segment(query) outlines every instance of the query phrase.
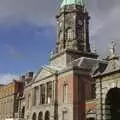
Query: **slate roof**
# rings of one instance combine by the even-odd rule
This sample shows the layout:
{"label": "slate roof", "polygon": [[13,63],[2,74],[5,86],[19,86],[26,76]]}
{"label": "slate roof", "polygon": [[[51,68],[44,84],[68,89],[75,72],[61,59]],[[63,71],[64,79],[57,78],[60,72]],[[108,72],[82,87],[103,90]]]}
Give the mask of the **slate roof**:
{"label": "slate roof", "polygon": [[119,58],[116,54],[116,53],[115,49],[116,51],[115,47],[116,47],[114,42],[113,40],[111,46],[110,51],[110,55],[105,59],[107,63],[106,66],[100,65],[99,66],[97,70],[95,71],[94,76],[95,77],[101,75],[106,75],[116,71],[119,71],[120,69],[120,62]]}
{"label": "slate roof", "polygon": [[120,70],[120,62],[118,57],[112,57],[114,58],[110,58],[108,61],[108,64],[105,70],[102,74],[105,74],[110,73],[115,71]]}

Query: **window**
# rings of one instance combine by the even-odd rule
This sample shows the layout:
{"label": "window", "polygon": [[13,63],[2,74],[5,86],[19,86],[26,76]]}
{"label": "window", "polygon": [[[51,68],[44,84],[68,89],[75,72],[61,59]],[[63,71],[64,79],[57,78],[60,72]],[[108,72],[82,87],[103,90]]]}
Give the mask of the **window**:
{"label": "window", "polygon": [[50,113],[51,112],[47,111],[45,113],[45,120],[50,120]]}
{"label": "window", "polygon": [[90,117],[92,118],[87,118],[87,120],[95,120],[95,118],[94,118]]}
{"label": "window", "polygon": [[62,116],[62,120],[68,120],[67,111],[63,111]]}
{"label": "window", "polygon": [[18,112],[19,102],[19,100],[15,100],[15,112]]}
{"label": "window", "polygon": [[40,86],[40,92],[41,90],[40,98],[40,102],[41,104],[45,104],[45,85],[44,84]]}
{"label": "window", "polygon": [[78,32],[78,38],[79,40],[83,40],[83,35],[84,35],[82,31],[82,30],[79,29]]}
{"label": "window", "polygon": [[63,102],[66,103],[67,103],[68,97],[68,84],[65,83],[63,86]]}
{"label": "window", "polygon": [[48,82],[47,85],[47,103],[50,104],[52,100],[52,82]]}
{"label": "window", "polygon": [[67,28],[66,35],[66,39],[69,40],[73,40],[73,30],[69,28],[68,30]]}
{"label": "window", "polygon": [[95,82],[91,84],[91,90],[92,94],[91,92],[92,95],[91,95],[93,99],[96,97],[96,89]]}
{"label": "window", "polygon": [[43,120],[43,114],[44,113],[40,112],[39,111],[38,120]]}
{"label": "window", "polygon": [[34,105],[37,105],[39,100],[39,87],[38,86],[34,88]]}
{"label": "window", "polygon": [[32,120],[36,120],[37,117],[36,113],[33,113]]}

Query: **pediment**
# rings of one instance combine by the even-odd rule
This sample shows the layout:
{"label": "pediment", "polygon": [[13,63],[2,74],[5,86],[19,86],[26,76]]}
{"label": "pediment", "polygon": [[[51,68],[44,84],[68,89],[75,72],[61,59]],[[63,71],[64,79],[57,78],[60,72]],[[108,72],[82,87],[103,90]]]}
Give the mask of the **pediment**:
{"label": "pediment", "polygon": [[46,65],[42,67],[37,73],[34,77],[34,80],[32,81],[38,81],[42,79],[45,79],[47,77],[57,73],[63,70],[63,69],[65,69],[58,66],[50,65]]}
{"label": "pediment", "polygon": [[41,68],[36,75],[34,79],[36,81],[43,79],[53,74],[53,73],[46,69],[45,68]]}

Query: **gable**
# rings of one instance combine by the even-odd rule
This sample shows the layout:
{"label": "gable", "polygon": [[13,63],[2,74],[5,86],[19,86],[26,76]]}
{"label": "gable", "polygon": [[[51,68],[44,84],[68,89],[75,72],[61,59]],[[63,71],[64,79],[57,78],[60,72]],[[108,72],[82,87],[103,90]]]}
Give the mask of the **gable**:
{"label": "gable", "polygon": [[51,73],[53,72],[51,72],[44,68],[42,68],[41,70],[40,68],[40,72],[39,70],[34,79],[34,81],[37,81],[45,78],[53,74]]}

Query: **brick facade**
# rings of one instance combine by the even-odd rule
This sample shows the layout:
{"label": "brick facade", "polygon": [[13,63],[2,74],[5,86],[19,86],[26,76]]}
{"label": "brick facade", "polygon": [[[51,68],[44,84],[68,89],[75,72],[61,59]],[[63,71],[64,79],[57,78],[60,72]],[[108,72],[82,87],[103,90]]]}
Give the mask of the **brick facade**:
{"label": "brick facade", "polygon": [[23,90],[22,85],[22,83],[14,80],[13,82],[8,84],[9,85],[4,85],[0,87],[0,119],[3,120],[7,119],[8,118],[15,118],[15,114],[18,113],[19,107],[19,95],[21,95]]}

